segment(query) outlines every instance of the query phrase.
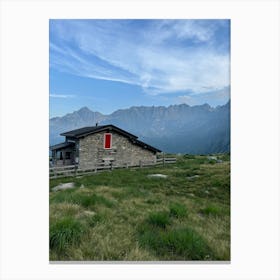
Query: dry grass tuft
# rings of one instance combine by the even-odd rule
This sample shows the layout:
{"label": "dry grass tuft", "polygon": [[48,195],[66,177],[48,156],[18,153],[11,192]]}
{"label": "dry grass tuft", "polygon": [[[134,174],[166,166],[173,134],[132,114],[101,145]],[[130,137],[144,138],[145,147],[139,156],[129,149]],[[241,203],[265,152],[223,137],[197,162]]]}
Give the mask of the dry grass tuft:
{"label": "dry grass tuft", "polygon": [[[50,260],[135,261],[180,260],[230,260],[230,165],[228,155],[218,155],[225,161],[219,164],[211,163],[203,156],[179,156],[176,164],[151,168],[119,170],[104,172],[80,178],[72,178],[77,188],[70,190],[66,190],[50,194]],[[160,173],[168,175],[165,180],[150,180],[146,175]],[[62,182],[66,183],[68,179],[56,179],[50,181],[50,187],[57,185]],[[189,176],[196,176],[194,180],[189,180]],[[84,184],[84,188],[78,187]]]}

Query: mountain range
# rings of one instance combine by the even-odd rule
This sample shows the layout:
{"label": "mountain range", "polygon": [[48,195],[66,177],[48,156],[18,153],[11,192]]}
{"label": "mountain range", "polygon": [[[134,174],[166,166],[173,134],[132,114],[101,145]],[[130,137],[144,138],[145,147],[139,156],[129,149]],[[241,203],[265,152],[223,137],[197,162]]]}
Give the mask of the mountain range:
{"label": "mountain range", "polygon": [[59,134],[70,130],[86,126],[95,126],[97,122],[99,125],[112,124],[117,126],[133,134],[137,135],[139,139],[165,152],[171,153],[205,154],[230,152],[230,101],[224,105],[213,108],[207,104],[194,106],[190,106],[186,104],[172,105],[168,107],[160,106],[140,106],[117,110],[111,114],[105,115],[98,112],[94,112],[85,107],[61,117],[50,118],[50,146],[58,143],[64,141],[64,137],[60,136]]}

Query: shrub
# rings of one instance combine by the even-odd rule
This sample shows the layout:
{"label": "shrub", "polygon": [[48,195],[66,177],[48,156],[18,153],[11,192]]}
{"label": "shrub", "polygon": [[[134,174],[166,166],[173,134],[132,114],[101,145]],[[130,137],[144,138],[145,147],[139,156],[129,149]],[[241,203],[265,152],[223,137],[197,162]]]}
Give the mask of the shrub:
{"label": "shrub", "polygon": [[147,230],[142,233],[139,238],[140,247],[141,246],[147,249],[151,249],[154,253],[162,259],[183,260],[204,260],[213,259],[214,255],[211,249],[203,238],[197,233],[193,230],[189,228],[179,228],[168,231],[156,230]]}
{"label": "shrub", "polygon": [[177,218],[181,218],[187,216],[187,211],[186,207],[182,204],[178,203],[172,203],[170,206],[170,215]]}
{"label": "shrub", "polygon": [[195,159],[195,156],[190,154],[186,154],[182,157],[185,159]]}
{"label": "shrub", "polygon": [[212,205],[210,205],[206,207],[201,210],[202,213],[206,215],[211,215],[216,216],[221,214],[221,209],[219,207]]}
{"label": "shrub", "polygon": [[217,187],[218,188],[223,186],[221,185],[223,185],[221,181],[217,179],[215,179],[211,182],[213,187]]}
{"label": "shrub", "polygon": [[113,202],[110,200],[102,196],[98,195],[93,195],[96,202],[97,203],[102,204],[109,208],[113,207],[114,206],[114,202]]}
{"label": "shrub", "polygon": [[111,201],[102,196],[97,195],[93,194],[82,194],[78,192],[70,191],[72,192],[68,191],[66,192],[62,192],[55,194],[55,195],[51,200],[51,202],[59,203],[64,202],[66,202],[80,205],[86,208],[91,208],[97,203],[102,204],[110,208],[115,204]]}
{"label": "shrub", "polygon": [[60,252],[66,249],[67,246],[71,245],[75,245],[79,244],[82,236],[85,231],[83,225],[79,222],[70,217],[65,217],[67,218],[62,219],[51,225],[50,230],[50,248]]}
{"label": "shrub", "polygon": [[219,157],[219,159],[223,160],[224,161],[230,161],[230,154],[228,153],[229,154],[225,154]]}
{"label": "shrub", "polygon": [[161,199],[148,199],[144,201],[146,202],[144,203],[151,204],[157,204],[161,203]]}
{"label": "shrub", "polygon": [[104,217],[103,216],[99,214],[94,214],[96,215],[89,216],[86,220],[89,225],[89,226],[93,227],[96,226],[96,225],[104,220]]}
{"label": "shrub", "polygon": [[164,212],[157,212],[155,213],[151,213],[147,220],[150,225],[163,228],[166,228],[167,225],[170,224],[169,216],[168,213]]}
{"label": "shrub", "polygon": [[200,164],[198,165],[203,164],[207,162],[205,157],[200,157],[202,158],[197,158],[193,161],[195,162],[193,163]]}

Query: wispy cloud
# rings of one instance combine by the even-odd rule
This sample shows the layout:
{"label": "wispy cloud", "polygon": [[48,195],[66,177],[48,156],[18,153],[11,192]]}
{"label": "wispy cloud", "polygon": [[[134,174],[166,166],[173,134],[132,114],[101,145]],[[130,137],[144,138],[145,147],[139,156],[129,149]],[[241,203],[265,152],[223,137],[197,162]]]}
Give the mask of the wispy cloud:
{"label": "wispy cloud", "polygon": [[196,105],[200,104],[207,103],[212,106],[216,106],[217,105],[226,103],[230,98],[230,87],[226,87],[221,89],[215,90],[210,90],[203,92],[194,93],[186,95],[178,95],[173,101],[174,103],[179,104],[184,103],[190,105]]}
{"label": "wispy cloud", "polygon": [[182,95],[178,96],[176,101],[174,102],[177,103],[182,104],[195,105],[196,103],[194,98],[188,95]]}
{"label": "wispy cloud", "polygon": [[229,22],[221,20],[122,20],[52,20],[51,25],[50,58],[50,66],[61,71],[65,71],[72,74],[91,78],[121,82],[140,86],[148,94],[156,95],[165,93],[182,92],[197,93],[205,92],[211,89],[219,90],[229,85]]}
{"label": "wispy cloud", "polygon": [[50,97],[53,98],[73,98],[77,96],[74,95],[60,94],[50,94]]}

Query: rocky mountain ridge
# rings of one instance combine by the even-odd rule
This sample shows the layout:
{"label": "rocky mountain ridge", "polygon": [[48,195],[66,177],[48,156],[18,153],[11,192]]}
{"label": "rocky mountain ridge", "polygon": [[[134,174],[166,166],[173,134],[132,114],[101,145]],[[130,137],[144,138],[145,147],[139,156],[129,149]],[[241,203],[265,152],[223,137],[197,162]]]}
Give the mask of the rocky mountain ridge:
{"label": "rocky mountain ridge", "polygon": [[126,109],[121,109],[116,111],[109,115],[105,115],[99,112],[93,112],[85,106],[79,110],[61,117],[50,118],[50,146],[65,140],[59,134],[66,131],[86,126],[93,126],[97,123],[101,125],[108,124],[113,124],[138,136],[139,139],[166,152],[175,153],[204,154],[226,152],[230,152],[230,101],[224,105],[213,108],[207,104],[194,106],[190,106],[186,104],[175,105],[171,105],[167,107],[161,106],[136,106]]}

